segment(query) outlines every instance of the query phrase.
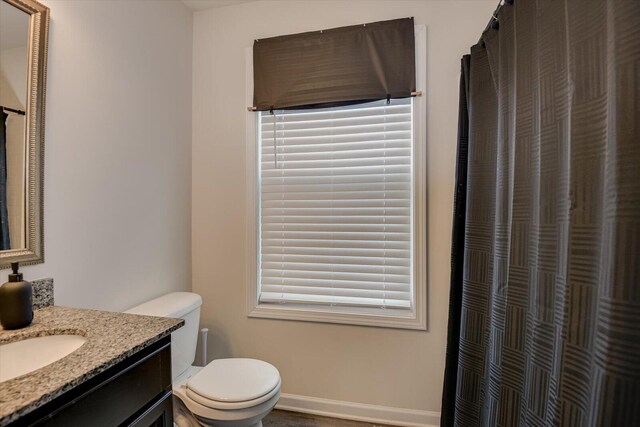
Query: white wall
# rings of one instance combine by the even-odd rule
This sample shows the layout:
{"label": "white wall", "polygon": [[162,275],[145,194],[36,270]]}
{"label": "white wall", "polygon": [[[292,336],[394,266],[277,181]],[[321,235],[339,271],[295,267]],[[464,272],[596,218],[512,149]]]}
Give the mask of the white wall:
{"label": "white wall", "polygon": [[[120,310],[169,291],[190,289],[191,280],[191,119],[192,13],[179,1],[85,1],[43,0],[51,12],[46,108],[45,155],[45,264],[23,267],[26,280],[48,277],[54,277],[56,303],[61,305]],[[0,271],[0,282],[6,281],[7,270]]]}
{"label": "white wall", "polygon": [[[197,12],[194,19],[193,92],[193,196],[192,229],[193,289],[204,296],[202,322],[211,329],[209,357],[240,356],[261,358],[275,364],[283,375],[283,392],[330,399],[439,412],[443,377],[448,304],[451,220],[453,202],[460,58],[478,38],[496,4],[495,0],[485,1],[288,1],[255,2]],[[245,244],[245,98],[245,50],[254,39],[414,15],[416,24],[427,25],[427,87],[420,87],[427,99],[428,117],[429,331],[424,332],[247,318],[245,312],[245,271],[247,251]]]}
{"label": "white wall", "polygon": [[[11,92],[11,96],[16,97],[20,108],[24,108],[26,97],[27,57],[27,49],[26,44],[29,40],[25,38],[25,45],[0,51],[0,72],[6,80],[9,86],[3,89],[3,96],[6,89]],[[11,107],[8,104],[4,106]]]}

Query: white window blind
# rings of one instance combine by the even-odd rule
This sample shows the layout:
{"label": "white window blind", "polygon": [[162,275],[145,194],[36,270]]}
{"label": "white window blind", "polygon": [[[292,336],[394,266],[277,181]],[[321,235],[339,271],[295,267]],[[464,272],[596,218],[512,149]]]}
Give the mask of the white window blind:
{"label": "white window blind", "polygon": [[259,251],[258,256],[259,302],[412,309],[412,216],[413,194],[412,185],[413,107],[412,98],[393,100],[388,105],[386,100],[352,106],[322,109],[261,112],[259,119]]}

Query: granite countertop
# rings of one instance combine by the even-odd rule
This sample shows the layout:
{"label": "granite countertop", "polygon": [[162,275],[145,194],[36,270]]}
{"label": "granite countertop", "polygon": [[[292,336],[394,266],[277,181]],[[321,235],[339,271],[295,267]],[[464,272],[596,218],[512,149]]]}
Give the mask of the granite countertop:
{"label": "granite countertop", "polygon": [[41,336],[51,335],[72,334],[85,336],[87,340],[81,347],[64,358],[31,373],[0,383],[0,426],[4,426],[50,401],[171,333],[185,324],[182,319],[167,318],[55,306],[35,310],[33,323],[28,327],[17,330],[0,330],[0,344]]}

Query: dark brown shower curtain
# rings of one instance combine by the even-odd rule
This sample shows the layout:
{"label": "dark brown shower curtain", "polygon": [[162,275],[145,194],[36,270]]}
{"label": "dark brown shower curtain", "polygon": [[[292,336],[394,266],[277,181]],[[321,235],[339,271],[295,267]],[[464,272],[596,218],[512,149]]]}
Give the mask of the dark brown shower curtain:
{"label": "dark brown shower curtain", "polygon": [[499,26],[484,33],[480,44],[473,46],[462,75],[458,167],[452,255],[451,307],[441,425],[450,426],[640,426],[640,0],[518,0],[502,7],[498,15]]}
{"label": "dark brown shower curtain", "polygon": [[10,244],[9,225],[7,198],[7,156],[6,123],[8,115],[3,110],[0,105],[0,250],[7,250],[11,248]]}

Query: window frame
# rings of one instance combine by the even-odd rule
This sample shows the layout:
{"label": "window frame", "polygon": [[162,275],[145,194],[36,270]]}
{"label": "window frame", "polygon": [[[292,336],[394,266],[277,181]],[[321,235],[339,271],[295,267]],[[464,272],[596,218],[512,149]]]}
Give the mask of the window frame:
{"label": "window frame", "polygon": [[[258,302],[259,218],[259,203],[260,199],[258,181],[259,162],[258,153],[258,112],[246,112],[246,246],[247,250],[246,275],[246,308],[248,318],[258,318],[315,322],[419,330],[427,330],[427,217],[426,95],[413,98],[413,183],[414,195],[413,218],[413,306],[412,310],[363,307],[331,307],[330,311],[324,307],[305,304],[284,304],[262,303]],[[418,89],[426,87],[426,27],[418,24],[415,29],[416,63],[416,81]],[[252,48],[246,48],[246,89],[247,105],[252,105],[253,83],[253,62]]]}

